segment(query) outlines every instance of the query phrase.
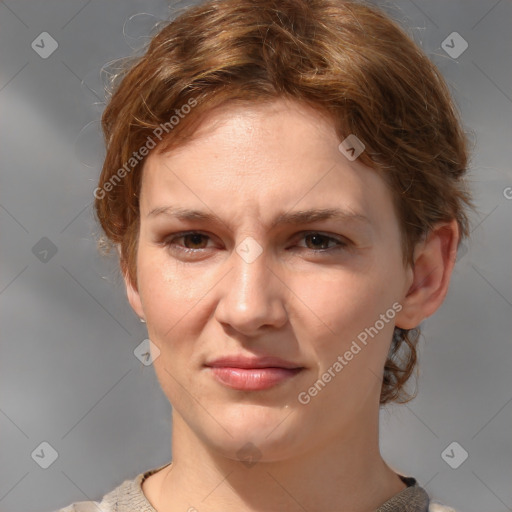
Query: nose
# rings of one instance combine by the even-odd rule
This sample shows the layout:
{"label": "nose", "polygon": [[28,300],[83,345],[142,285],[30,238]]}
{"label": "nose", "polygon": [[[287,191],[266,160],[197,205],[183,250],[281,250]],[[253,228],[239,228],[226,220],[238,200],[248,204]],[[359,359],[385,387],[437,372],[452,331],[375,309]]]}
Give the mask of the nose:
{"label": "nose", "polygon": [[247,336],[258,335],[263,328],[279,328],[286,324],[288,317],[285,305],[287,289],[278,271],[263,251],[255,260],[245,258],[234,251],[230,258],[232,267],[226,278],[222,280],[222,289],[215,313],[216,320]]}

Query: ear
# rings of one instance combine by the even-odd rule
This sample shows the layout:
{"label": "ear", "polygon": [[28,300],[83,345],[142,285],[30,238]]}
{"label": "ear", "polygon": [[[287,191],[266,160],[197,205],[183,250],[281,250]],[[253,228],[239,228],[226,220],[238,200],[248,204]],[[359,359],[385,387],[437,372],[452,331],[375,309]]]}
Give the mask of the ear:
{"label": "ear", "polygon": [[[128,268],[121,259],[121,265],[123,278],[125,285],[128,300],[133,310],[137,315],[140,319],[145,319],[142,303],[138,290],[137,283],[133,283],[129,275]],[[122,258],[120,247],[121,246],[117,246],[118,254]]]}
{"label": "ear", "polygon": [[140,295],[136,287],[132,282],[129,276],[124,272],[123,276],[126,288],[127,296],[129,303],[134,311],[140,319],[145,320],[145,317],[141,300]]}
{"label": "ear", "polygon": [[447,293],[452,272],[455,263],[459,238],[459,229],[456,219],[449,222],[438,223],[430,230],[425,239],[418,243],[414,251],[413,264],[411,268],[412,274],[412,283],[409,287],[401,303],[403,307],[396,317],[396,326],[405,329],[411,329],[416,327],[426,318],[432,315],[441,305]]}

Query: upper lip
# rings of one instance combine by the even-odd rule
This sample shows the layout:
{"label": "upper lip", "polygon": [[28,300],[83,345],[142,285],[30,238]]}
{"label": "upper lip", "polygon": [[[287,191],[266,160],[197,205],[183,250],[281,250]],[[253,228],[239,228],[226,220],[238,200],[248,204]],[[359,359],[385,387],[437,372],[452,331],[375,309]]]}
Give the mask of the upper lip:
{"label": "upper lip", "polygon": [[249,369],[266,368],[272,368],[270,367],[278,368],[293,369],[302,368],[302,366],[298,364],[276,357],[259,357],[237,356],[228,356],[224,357],[221,357],[206,363],[206,366],[213,367],[228,367]]}

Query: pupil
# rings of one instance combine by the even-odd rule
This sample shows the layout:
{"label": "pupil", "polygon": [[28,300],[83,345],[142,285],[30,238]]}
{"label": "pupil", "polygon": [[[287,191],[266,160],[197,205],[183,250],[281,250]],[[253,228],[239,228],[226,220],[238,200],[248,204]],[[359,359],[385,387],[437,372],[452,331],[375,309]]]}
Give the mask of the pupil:
{"label": "pupil", "polygon": [[189,240],[191,243],[191,245],[200,245],[202,241],[202,236],[204,235],[198,234],[190,234],[192,235],[188,235],[189,239]]}
{"label": "pupil", "polygon": [[323,239],[324,237],[321,235],[310,235],[310,239],[312,243],[312,245],[316,247],[317,248],[320,246],[324,246]]}

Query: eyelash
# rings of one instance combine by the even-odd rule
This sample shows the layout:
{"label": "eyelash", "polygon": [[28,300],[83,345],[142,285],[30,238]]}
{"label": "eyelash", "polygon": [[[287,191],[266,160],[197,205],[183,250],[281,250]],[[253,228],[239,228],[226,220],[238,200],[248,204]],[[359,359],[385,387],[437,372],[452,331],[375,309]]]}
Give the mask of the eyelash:
{"label": "eyelash", "polygon": [[[161,244],[170,249],[174,247],[182,253],[195,254],[208,248],[200,248],[194,249],[181,246],[174,243],[178,240],[191,235],[199,235],[203,237],[206,237],[211,240],[210,236],[199,231],[191,231],[187,232],[178,233],[174,236],[166,238]],[[350,245],[348,241],[330,236],[318,231],[301,232],[301,239],[314,235],[318,235],[329,242],[335,242],[337,245],[333,247],[321,249],[310,249],[306,247],[300,247],[315,254],[336,251],[342,249],[344,249]]]}

